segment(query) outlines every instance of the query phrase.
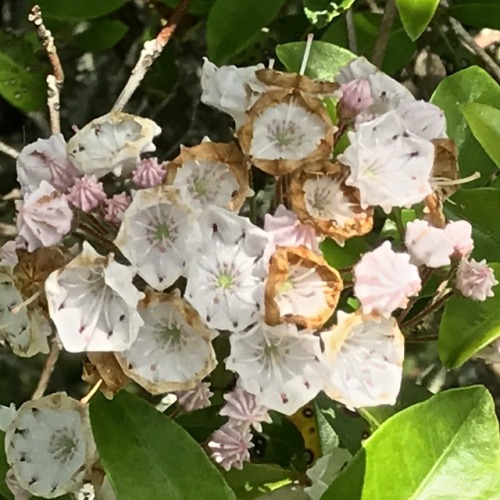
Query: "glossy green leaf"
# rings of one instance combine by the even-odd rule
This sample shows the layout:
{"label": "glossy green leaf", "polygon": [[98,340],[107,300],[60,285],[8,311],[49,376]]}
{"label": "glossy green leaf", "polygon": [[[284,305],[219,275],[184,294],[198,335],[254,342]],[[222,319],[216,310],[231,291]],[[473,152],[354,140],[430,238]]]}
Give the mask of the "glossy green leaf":
{"label": "glossy green leaf", "polygon": [[[500,286],[496,285],[493,289],[495,295],[481,302],[458,296],[454,296],[446,303],[439,329],[438,348],[440,359],[448,369],[456,368],[460,366],[481,349],[500,336]],[[489,263],[495,273],[496,279],[500,282],[500,263]]]}
{"label": "glossy green leaf", "polygon": [[263,27],[267,26],[276,16],[286,0],[268,0],[264,1],[246,0],[216,0],[210,12],[207,22],[207,42],[209,59],[217,64],[227,63],[231,57],[237,54],[251,43]]}
{"label": "glossy green leaf", "polygon": [[355,0],[344,0],[339,2],[330,0],[303,0],[305,14],[309,21],[319,29],[323,28],[327,25],[336,17],[343,13],[351,7]]}
{"label": "glossy green leaf", "polygon": [[412,40],[418,39],[424,31],[433,17],[440,0],[396,0],[397,7],[404,27],[407,33]]}
{"label": "glossy green leaf", "polygon": [[132,500],[143,499],[154,500],[196,498],[219,500],[236,498],[222,476],[199,445],[177,424],[142,399],[123,390],[110,402],[101,395],[96,395],[92,400],[90,406],[90,414],[92,429],[103,467],[109,478],[118,500]]}
{"label": "glossy green leaf", "polygon": [[248,500],[260,497],[262,494],[273,490],[280,486],[291,482],[297,478],[297,474],[291,470],[287,470],[273,464],[258,464],[246,463],[241,470],[233,468],[224,474],[225,479],[234,492],[239,500]]}
{"label": "glossy green leaf", "polygon": [[337,269],[348,267],[356,263],[363,254],[371,249],[367,242],[362,237],[357,237],[346,240],[343,248],[330,238],[326,238],[320,245],[324,257],[329,265]]}
{"label": "glossy green leaf", "polygon": [[461,105],[471,102],[485,104],[500,108],[500,87],[487,72],[480,68],[474,66],[461,71],[442,80],[431,98],[431,102],[444,110],[447,122],[447,134],[455,141],[458,151],[458,159],[461,176],[465,177],[479,170],[481,178],[464,186],[468,188],[484,185],[488,182],[490,176],[497,171],[497,167],[474,136],[461,109]]}
{"label": "glossy green leaf", "polygon": [[0,431],[0,495],[7,500],[13,500],[14,497],[6,485],[4,479],[6,474],[10,467],[6,459],[4,443],[5,437],[5,432]]}
{"label": "glossy green leaf", "polygon": [[500,2],[497,0],[454,0],[448,9],[450,14],[466,26],[472,26],[478,28],[487,28],[500,30]]}
{"label": "glossy green leaf", "polygon": [[464,491],[467,498],[488,499],[498,498],[500,487],[500,440],[493,399],[482,385],[442,392],[425,401],[400,412],[382,424],[379,428],[365,443],[354,459],[330,486],[321,500],[348,500],[455,499],[464,498]]}
{"label": "glossy green leaf", "polygon": [[500,109],[484,104],[476,103],[468,103],[461,106],[461,110],[465,117],[474,136],[498,167],[500,167]]}
{"label": "glossy green leaf", "polygon": [[476,188],[472,189],[460,189],[450,200],[445,203],[445,212],[446,216],[454,220],[464,219],[470,222],[473,229],[472,234],[474,241],[474,249],[471,255],[477,260],[485,259],[492,262],[499,260],[500,236],[500,218],[496,215],[500,213],[500,190],[492,188]]}
{"label": "glossy green leaf", "polygon": [[113,12],[129,1],[127,0],[39,0],[30,0],[31,5],[39,5],[45,18],[50,18],[68,20],[79,20],[90,19],[102,16]]}
{"label": "glossy green leaf", "polygon": [[[333,80],[341,68],[357,57],[353,53],[341,47],[325,42],[313,42],[311,48],[305,74],[310,77],[322,80]],[[305,42],[293,42],[277,46],[276,53],[278,58],[289,72],[293,72],[298,73],[301,66],[306,44]]]}
{"label": "glossy green leaf", "polygon": [[[388,45],[381,68],[385,72],[389,74],[393,74],[405,67],[416,51],[416,45],[408,36],[399,20],[395,20],[389,39]],[[381,19],[382,15],[374,13],[358,12],[353,15],[353,19],[356,31],[358,44],[358,55],[362,55],[370,59],[377,39]],[[344,47],[348,46],[346,25],[344,19],[339,18],[333,21],[325,32],[322,37],[322,41],[332,43]]]}
{"label": "glossy green leaf", "polygon": [[80,33],[75,36],[75,42],[77,45],[85,50],[90,52],[107,49],[112,47],[121,40],[128,30],[128,26],[120,21],[104,18],[93,21],[86,30]]}
{"label": "glossy green leaf", "polygon": [[210,407],[188,413],[180,416],[175,419],[176,423],[185,429],[197,442],[201,443],[205,442],[212,433],[227,422],[227,417],[222,416],[218,413],[223,405],[211,405]]}

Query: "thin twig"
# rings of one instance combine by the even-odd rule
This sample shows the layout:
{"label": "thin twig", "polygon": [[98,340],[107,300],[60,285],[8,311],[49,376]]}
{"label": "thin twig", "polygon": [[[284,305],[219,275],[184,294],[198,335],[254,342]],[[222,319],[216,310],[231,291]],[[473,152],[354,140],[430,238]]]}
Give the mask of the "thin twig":
{"label": "thin twig", "polygon": [[[404,308],[398,316],[397,319],[398,324],[401,324],[408,314],[418,299],[418,295],[410,298],[407,305],[405,309]],[[431,268],[427,268],[422,272],[421,279],[421,289],[423,289],[432,275],[435,270]]]}
{"label": "thin twig", "polygon": [[372,62],[376,67],[381,67],[384,57],[391,31],[393,23],[397,13],[396,0],[387,0],[384,12],[381,21],[377,38],[372,55]]}
{"label": "thin twig", "polygon": [[356,54],[358,53],[358,47],[356,30],[353,17],[353,9],[351,8],[346,11],[346,26],[348,43],[348,47],[350,51]]}
{"label": "thin twig", "polygon": [[155,39],[146,41],[140,54],[139,59],[131,73],[130,77],[113,107],[113,111],[122,111],[142,81],[147,72],[158,57],[159,57],[175,31],[189,5],[191,0],[180,0],[173,12],[166,26],[160,32]]}
{"label": "thin twig", "polygon": [[103,382],[103,379],[99,379],[97,382],[91,389],[87,394],[87,395],[83,397],[80,401],[81,404],[87,404],[90,400],[96,393],[99,389]]}
{"label": "thin twig", "polygon": [[401,329],[406,328],[413,326],[421,321],[425,317],[431,313],[437,310],[453,295],[453,291],[450,291],[439,298],[426,307],[421,311],[407,321],[402,323],[400,326]]}
{"label": "thin twig", "polygon": [[46,52],[53,69],[53,74],[47,76],[47,85],[48,105],[50,117],[51,128],[52,134],[57,134],[61,132],[60,121],[60,94],[62,90],[64,81],[64,74],[60,60],[58,56],[53,36],[43,23],[41,8],[36,4],[32,9],[28,17],[29,21],[33,23],[37,29],[38,38]]}
{"label": "thin twig", "polygon": [[16,159],[18,158],[20,153],[15,149],[1,141],[0,142],[0,152],[4,153],[4,154],[13,158]]}
{"label": "thin twig", "polygon": [[406,337],[405,338],[405,343],[417,343],[434,341],[438,340],[438,336],[436,335],[428,335],[424,336]]}
{"label": "thin twig", "polygon": [[475,39],[471,36],[458,20],[451,17],[449,19],[451,27],[464,46],[467,47],[475,53],[486,65],[498,82],[500,82],[500,67],[497,63],[483,48],[479,46]]}
{"label": "thin twig", "polygon": [[40,376],[38,384],[33,394],[31,399],[33,400],[41,398],[44,394],[46,390],[58,359],[60,352],[59,344],[56,338],[53,338],[52,344],[50,352],[46,360],[44,367]]}

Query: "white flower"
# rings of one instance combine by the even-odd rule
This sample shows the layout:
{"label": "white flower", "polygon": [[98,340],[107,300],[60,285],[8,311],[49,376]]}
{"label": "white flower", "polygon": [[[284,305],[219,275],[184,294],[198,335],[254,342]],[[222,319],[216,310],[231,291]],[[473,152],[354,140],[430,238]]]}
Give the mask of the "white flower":
{"label": "white flower", "polygon": [[351,173],[345,184],[359,188],[361,207],[380,205],[387,214],[394,207],[408,206],[420,202],[432,192],[430,178],[434,160],[434,147],[432,143],[408,132],[402,119],[394,112],[389,112],[377,119],[361,124],[356,131],[348,133],[351,144],[338,158],[342,162],[350,167]]}
{"label": "white flower", "polygon": [[66,147],[66,143],[62,134],[51,135],[48,139],[39,139],[35,142],[24,147],[19,156],[16,164],[18,180],[21,186],[21,192],[23,196],[29,195],[38,189],[42,181],[46,181],[60,191],[64,192],[73,185],[75,179],[79,174],[68,158]]}
{"label": "white flower", "polygon": [[152,120],[129,114],[114,111],[91,121],[76,133],[68,142],[68,151],[69,157],[80,173],[100,177],[112,172],[117,175],[130,173],[136,166],[141,154],[156,151],[152,139],[162,131]]}
{"label": "white flower", "polygon": [[489,297],[494,297],[493,287],[499,284],[495,276],[493,269],[488,266],[485,260],[478,262],[473,259],[467,260],[462,258],[457,271],[456,282],[456,286],[463,296],[479,301],[484,301]]}
{"label": "white flower", "polygon": [[362,111],[357,117],[357,121],[366,121],[382,115],[389,111],[394,110],[404,103],[411,102],[415,100],[409,90],[398,82],[382,72],[375,66],[369,62],[363,57],[359,57],[340,70],[340,72],[335,79],[338,83],[345,84],[357,79],[364,79],[368,80],[371,92],[373,103]]}
{"label": "white flower", "polygon": [[429,141],[440,138],[446,138],[446,119],[443,110],[433,104],[422,101],[408,101],[399,106],[397,109],[398,114],[402,117],[407,127],[409,132]]}
{"label": "white flower", "polygon": [[129,349],[115,355],[118,361],[127,375],[154,395],[176,390],[191,389],[214,369],[216,363],[215,354],[210,341],[216,334],[204,327],[195,311],[177,294],[155,294],[147,297],[139,311],[144,322],[135,341]]}
{"label": "white flower", "polygon": [[252,439],[252,435],[249,428],[234,427],[232,424],[226,424],[212,434],[207,446],[210,450],[212,459],[220,466],[227,471],[231,468],[243,469],[243,462],[250,460],[250,456],[249,449],[253,447]]}
{"label": "white flower", "polygon": [[410,256],[405,253],[397,253],[392,250],[390,242],[387,241],[371,252],[365,253],[358,263],[354,266],[354,293],[361,303],[364,314],[379,314],[388,318],[395,309],[405,307],[408,302],[408,298],[417,294],[421,288],[421,280],[416,266],[410,263]]}
{"label": "white flower", "polygon": [[42,181],[38,189],[29,194],[22,203],[21,201],[16,202],[16,207],[18,211],[17,221],[18,235],[18,239],[20,243],[26,243],[28,251],[31,252],[41,247],[48,247],[56,244],[71,230],[72,212],[65,197],[46,181]]}
{"label": "white flower", "polygon": [[15,478],[20,486],[34,495],[46,498],[53,498],[79,489],[83,483],[84,478],[97,458],[94,441],[91,433],[87,407],[61,393],[57,393],[23,404],[7,430],[5,438],[5,445],[7,460],[14,472]]}
{"label": "white flower", "polygon": [[258,432],[262,432],[262,422],[271,423],[272,420],[268,413],[268,409],[257,402],[255,395],[249,393],[240,387],[236,387],[233,391],[224,395],[226,403],[219,413],[224,416],[229,416],[229,422],[234,426],[252,427]]}
{"label": "white flower", "polygon": [[208,207],[200,220],[204,242],[192,260],[188,276],[185,297],[194,307],[210,328],[234,331],[240,331],[256,321],[259,315],[260,304],[263,298],[265,269],[267,264],[263,259],[264,251],[270,240],[270,236],[261,229],[251,224],[249,220],[217,207]]}
{"label": "white flower", "polygon": [[45,284],[49,314],[57,329],[58,335],[65,349],[70,352],[95,351],[122,351],[130,347],[136,338],[143,321],[137,311],[137,303],[145,296],[132,285],[133,273],[131,268],[115,262],[112,255],[103,258],[85,241],[82,252],[64,267],[50,274]]}
{"label": "white flower", "polygon": [[283,324],[273,327],[260,322],[245,333],[233,333],[230,337],[231,353],[226,362],[227,368],[238,373],[242,388],[255,395],[258,403],[274,410],[290,415],[316,396],[323,387],[325,382],[323,367],[320,360],[321,354],[319,339],[309,330],[298,331],[294,324]]}
{"label": "white flower", "polygon": [[253,103],[260,93],[266,90],[266,86],[259,81],[254,72],[259,69],[264,68],[264,64],[242,68],[238,68],[235,66],[223,66],[219,68],[205,57],[202,71],[201,80],[202,91],[201,100],[204,104],[212,106],[232,116],[236,124],[236,128],[239,128],[245,119],[245,112]]}
{"label": "white flower", "polygon": [[402,376],[402,366],[404,355],[404,338],[394,318],[388,319],[370,316],[363,316],[360,311],[349,315],[339,310],[337,325],[321,334],[325,347],[325,362],[329,370],[327,385],[324,390],[329,397],[344,404],[350,409],[387,404],[394,404],[399,393]]}
{"label": "white flower", "polygon": [[139,190],[136,194],[130,206],[124,211],[120,228],[115,243],[122,252],[136,269],[139,275],[152,287],[157,290],[163,290],[173,284],[183,273],[187,264],[196,249],[196,245],[200,240],[193,211],[179,201],[176,190],[171,187],[161,185],[154,188]]}
{"label": "white flower", "polygon": [[176,391],[175,394],[177,398],[177,401],[185,411],[190,412],[205,408],[211,406],[210,398],[215,394],[210,391],[210,384],[206,382],[198,382],[194,388],[183,391]]}

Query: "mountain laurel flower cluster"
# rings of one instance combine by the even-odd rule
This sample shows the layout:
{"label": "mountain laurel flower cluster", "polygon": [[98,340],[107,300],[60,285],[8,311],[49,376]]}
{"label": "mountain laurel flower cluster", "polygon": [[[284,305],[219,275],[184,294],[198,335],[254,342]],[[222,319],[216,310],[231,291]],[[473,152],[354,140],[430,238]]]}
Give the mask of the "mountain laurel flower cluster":
{"label": "mountain laurel flower cluster", "polygon": [[[446,221],[433,177],[443,178],[438,143],[454,150],[441,109],[413,97],[410,91],[360,57],[339,70],[335,81],[322,81],[265,68],[262,64],[245,68],[216,66],[206,59],[201,73],[202,101],[234,118],[233,140],[223,144],[206,139],[198,145],[181,146],[177,156],[164,159],[153,143],[162,128],[152,120],[115,110],[91,121],[66,139],[61,133],[25,146],[16,163],[22,198],[16,203],[18,236],[0,251],[0,340],[22,357],[48,352],[50,343],[72,353],[87,353],[84,379],[97,381],[105,396],[112,397],[126,383],[135,383],[153,395],[175,393],[177,400],[172,415],[217,407],[223,426],[211,429],[204,449],[222,469],[239,468],[252,457],[255,435],[265,431],[279,413],[291,417],[321,393],[350,409],[396,404],[401,384],[408,326],[420,318],[412,309],[417,299],[426,312],[453,294],[483,302],[493,295],[498,282],[487,262],[475,258],[471,224],[465,221]],[[7,459],[17,486],[31,494],[50,498],[80,489],[97,457],[88,419],[88,406],[59,393],[23,404],[5,426]],[[256,177],[276,187],[273,208],[262,213],[255,204]],[[435,296],[419,295],[431,276],[440,283]],[[381,231],[384,218],[395,220],[400,233]],[[456,158],[449,179],[452,184],[458,176]],[[352,237],[357,250],[349,255]]]}

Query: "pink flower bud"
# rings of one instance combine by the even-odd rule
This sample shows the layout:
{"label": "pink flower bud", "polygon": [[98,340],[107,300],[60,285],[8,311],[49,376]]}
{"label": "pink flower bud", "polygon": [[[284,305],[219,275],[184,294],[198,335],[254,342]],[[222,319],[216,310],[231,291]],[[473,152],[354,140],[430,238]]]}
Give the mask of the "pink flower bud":
{"label": "pink flower bud", "polygon": [[110,199],[104,201],[105,208],[105,212],[104,219],[114,224],[119,225],[122,219],[123,213],[130,204],[131,202],[131,198],[125,192],[115,195]]}
{"label": "pink flower bud", "polygon": [[463,259],[460,263],[457,273],[456,280],[456,286],[463,296],[479,301],[484,301],[488,297],[493,297],[494,293],[491,289],[499,283],[495,278],[493,271],[487,264],[485,260],[478,262],[473,259],[469,260]]}
{"label": "pink flower bud", "polygon": [[158,162],[157,158],[146,158],[141,161],[133,172],[132,180],[139,188],[149,188],[154,187],[160,184],[167,173]]}
{"label": "pink flower bud", "polygon": [[74,185],[69,191],[67,195],[67,200],[74,206],[86,212],[90,211],[97,207],[102,201],[106,199],[106,195],[103,188],[103,184],[97,180],[95,174],[90,176],[86,176],[76,180]]}
{"label": "pink flower bud", "polygon": [[338,105],[339,115],[342,120],[348,121],[353,119],[361,112],[373,104],[373,100],[369,83],[367,79],[360,78],[341,85],[342,95]]}

